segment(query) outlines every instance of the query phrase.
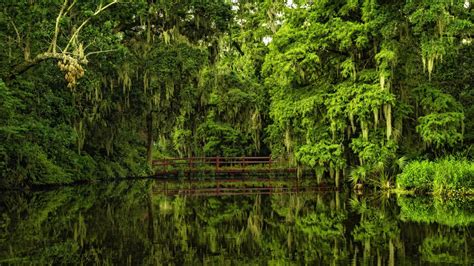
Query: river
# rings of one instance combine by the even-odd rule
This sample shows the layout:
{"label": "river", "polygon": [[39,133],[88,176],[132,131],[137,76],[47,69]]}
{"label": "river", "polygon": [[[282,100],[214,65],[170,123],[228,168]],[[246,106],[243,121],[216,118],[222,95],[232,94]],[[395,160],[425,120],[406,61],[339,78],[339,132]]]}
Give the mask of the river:
{"label": "river", "polygon": [[364,193],[326,191],[306,185],[296,187],[292,182],[280,181],[269,185],[265,182],[247,183],[220,183],[218,189],[211,182],[193,183],[160,182],[152,179],[74,186],[31,192],[0,192],[0,264],[79,264],[162,265],[406,265],[455,264],[473,265],[474,261],[474,198],[436,199],[430,197],[399,196],[386,193]]}

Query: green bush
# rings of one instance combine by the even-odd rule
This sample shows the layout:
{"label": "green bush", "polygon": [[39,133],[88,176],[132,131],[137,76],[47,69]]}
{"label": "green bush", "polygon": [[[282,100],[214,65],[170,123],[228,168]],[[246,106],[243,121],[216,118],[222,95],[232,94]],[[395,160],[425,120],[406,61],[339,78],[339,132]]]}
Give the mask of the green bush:
{"label": "green bush", "polygon": [[423,161],[413,161],[406,166],[401,174],[397,176],[397,187],[405,189],[414,189],[427,190],[439,193],[446,191],[468,191],[474,189],[474,163],[466,159],[457,159],[449,157],[435,162]]}
{"label": "green bush", "polygon": [[472,161],[464,160],[447,159],[443,159],[436,163],[436,168],[434,182],[434,190],[437,191],[451,190],[474,189],[474,164]]}
{"label": "green bush", "polygon": [[397,176],[397,187],[405,189],[411,189],[432,190],[435,173],[435,166],[433,162],[425,161],[415,161],[406,165],[401,174]]}

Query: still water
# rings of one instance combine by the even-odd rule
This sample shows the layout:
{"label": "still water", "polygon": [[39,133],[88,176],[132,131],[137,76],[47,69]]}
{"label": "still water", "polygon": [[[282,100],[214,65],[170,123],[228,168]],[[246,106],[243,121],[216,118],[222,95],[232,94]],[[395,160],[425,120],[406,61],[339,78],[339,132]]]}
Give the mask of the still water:
{"label": "still water", "polygon": [[236,182],[219,184],[217,188],[209,183],[175,183],[142,180],[136,181],[70,187],[26,193],[16,192],[0,192],[0,264],[104,264],[137,265],[365,265],[472,265],[474,261],[474,198],[444,200],[430,198],[364,193],[360,195],[350,192],[319,191],[305,186],[295,188],[294,184],[257,182],[253,184]]}

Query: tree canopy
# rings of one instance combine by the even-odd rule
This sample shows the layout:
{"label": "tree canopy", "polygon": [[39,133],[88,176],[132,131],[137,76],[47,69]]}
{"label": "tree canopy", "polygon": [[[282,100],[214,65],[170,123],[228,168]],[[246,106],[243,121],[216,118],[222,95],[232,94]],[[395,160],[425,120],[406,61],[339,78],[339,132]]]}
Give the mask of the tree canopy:
{"label": "tree canopy", "polygon": [[371,182],[378,184],[387,181],[407,158],[435,158],[449,154],[471,156],[474,139],[474,111],[473,8],[470,0],[417,0],[395,1],[385,0],[286,1],[225,0],[203,1],[93,1],[59,0],[48,1],[4,0],[0,9],[0,187],[18,187],[37,184],[66,183],[123,176],[147,175],[152,157],[271,155],[314,170],[318,177],[339,184],[343,175],[356,182]]}

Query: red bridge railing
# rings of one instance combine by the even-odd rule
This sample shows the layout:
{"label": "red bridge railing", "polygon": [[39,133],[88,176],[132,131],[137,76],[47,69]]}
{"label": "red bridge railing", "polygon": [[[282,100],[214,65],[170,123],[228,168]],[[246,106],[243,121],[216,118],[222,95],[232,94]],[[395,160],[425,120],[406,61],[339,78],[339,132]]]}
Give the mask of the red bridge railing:
{"label": "red bridge railing", "polygon": [[223,168],[229,167],[238,168],[244,168],[250,165],[267,165],[270,169],[274,161],[272,161],[271,157],[191,157],[187,158],[171,158],[155,160],[152,161],[152,166],[161,168],[166,169],[170,167],[182,169],[193,169],[198,168],[204,166],[214,166],[216,170]]}

